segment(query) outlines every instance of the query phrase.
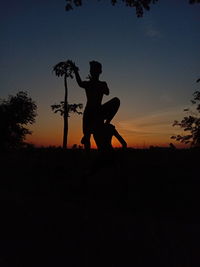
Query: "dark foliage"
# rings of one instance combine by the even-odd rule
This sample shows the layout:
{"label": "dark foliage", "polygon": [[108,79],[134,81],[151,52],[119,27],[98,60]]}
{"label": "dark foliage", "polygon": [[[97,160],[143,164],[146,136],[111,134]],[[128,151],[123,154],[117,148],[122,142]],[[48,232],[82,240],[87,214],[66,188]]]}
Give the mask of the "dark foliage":
{"label": "dark foliage", "polygon": [[[145,10],[150,10],[150,6],[155,3],[159,1],[157,0],[110,0],[110,1],[113,6],[117,4],[118,2],[122,2],[127,6],[133,8],[135,8],[137,17],[142,17],[144,13]],[[82,5],[84,1],[80,0],[66,0],[67,3],[65,8],[66,10],[67,11],[72,10],[75,5],[77,7]],[[189,0],[190,5],[191,4],[200,3],[200,0]],[[99,1],[101,0],[97,0]]]}
{"label": "dark foliage", "polygon": [[[144,12],[144,10],[150,10],[150,5],[155,3],[159,0],[121,0],[126,6],[135,8],[136,12],[136,14],[138,17],[142,17]],[[65,8],[66,8],[67,12],[68,11],[73,9],[73,6],[75,6],[77,7],[82,5],[83,3],[83,1],[81,0],[66,0],[67,3]],[[114,0],[112,0],[110,1],[113,6],[117,4],[120,1]]]}
{"label": "dark foliage", "polygon": [[[200,91],[196,91],[193,95],[194,96],[192,100],[191,101],[192,105],[196,105],[196,112],[194,112],[189,108],[184,109],[184,113],[185,112],[189,113],[187,117],[186,115],[180,122],[176,120],[174,121],[173,126],[178,126],[186,132],[188,132],[188,134],[184,135],[180,135],[172,136],[171,138],[181,142],[182,143],[189,144],[192,146],[200,146]],[[199,80],[198,78],[197,83]]]}
{"label": "dark foliage", "polygon": [[0,147],[4,149],[11,148],[15,148],[20,146],[24,144],[24,141],[27,134],[31,134],[31,131],[24,127],[24,125],[31,124],[35,123],[36,111],[37,107],[34,101],[29,97],[28,98],[27,92],[20,91],[14,96],[10,95],[7,100],[1,100],[0,103]]}
{"label": "dark foliage", "polygon": [[61,76],[66,75],[66,77],[74,78],[72,74],[74,70],[74,64],[71,60],[67,60],[67,61],[60,62],[53,67],[53,71],[55,72],[56,76],[60,77]]}
{"label": "dark foliage", "polygon": [[200,3],[200,0],[189,0],[190,5],[191,4]]}
{"label": "dark foliage", "polygon": [[[83,104],[79,103],[80,104],[68,104],[67,107],[67,113],[68,117],[70,117],[69,114],[72,113],[78,113],[76,114],[80,115],[83,113],[80,111],[78,111],[78,109],[82,109],[83,108]],[[57,104],[51,105],[52,111],[55,113],[60,113],[61,116],[64,116],[65,104],[65,102],[64,101],[60,101],[60,104]]]}

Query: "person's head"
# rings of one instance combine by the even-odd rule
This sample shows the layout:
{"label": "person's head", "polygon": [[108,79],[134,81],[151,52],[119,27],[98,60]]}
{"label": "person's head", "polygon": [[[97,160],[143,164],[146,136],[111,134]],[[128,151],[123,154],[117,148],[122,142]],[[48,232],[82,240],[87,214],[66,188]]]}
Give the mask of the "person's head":
{"label": "person's head", "polygon": [[102,72],[102,67],[101,63],[100,63],[96,61],[91,61],[89,62],[90,64],[90,74],[92,78],[98,78],[99,76]]}

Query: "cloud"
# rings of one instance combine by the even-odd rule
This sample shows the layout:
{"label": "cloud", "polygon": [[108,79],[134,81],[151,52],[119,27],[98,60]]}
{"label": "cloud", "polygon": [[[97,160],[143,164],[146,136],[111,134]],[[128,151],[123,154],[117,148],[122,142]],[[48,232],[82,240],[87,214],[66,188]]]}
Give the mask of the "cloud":
{"label": "cloud", "polygon": [[152,27],[148,28],[146,31],[146,35],[152,38],[156,38],[161,36],[160,32]]}
{"label": "cloud", "polygon": [[159,110],[156,112],[149,114],[145,116],[133,119],[122,121],[118,123],[118,126],[123,133],[129,136],[131,135],[137,137],[135,136],[142,137],[155,137],[162,136],[164,137],[169,136],[169,137],[174,134],[175,129],[172,125],[174,120],[180,120],[181,117],[182,119],[183,113],[183,108],[181,107],[175,107],[170,109],[164,110]]}
{"label": "cloud", "polygon": [[150,21],[147,22],[146,20],[144,27],[144,31],[145,35],[149,37],[154,39],[159,38],[161,37],[161,33],[152,21],[148,22]]}

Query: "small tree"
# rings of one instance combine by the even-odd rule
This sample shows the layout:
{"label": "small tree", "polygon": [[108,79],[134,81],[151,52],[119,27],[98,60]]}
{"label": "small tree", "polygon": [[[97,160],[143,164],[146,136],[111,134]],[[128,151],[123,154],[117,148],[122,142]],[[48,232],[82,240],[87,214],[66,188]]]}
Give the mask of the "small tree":
{"label": "small tree", "polygon": [[61,116],[63,116],[64,121],[63,138],[63,148],[66,149],[67,147],[68,127],[68,121],[69,113],[72,112],[80,114],[83,114],[76,109],[82,109],[83,105],[81,104],[68,104],[68,92],[67,79],[68,77],[73,78],[73,74],[72,76],[73,70],[73,62],[70,60],[68,60],[64,62],[60,62],[53,67],[53,71],[55,72],[56,76],[60,77],[64,76],[64,84],[65,90],[64,101],[61,101],[60,104],[55,104],[51,106],[52,109],[54,113],[55,113],[59,112]]}
{"label": "small tree", "polygon": [[[191,108],[187,108],[183,111],[188,113],[188,116],[185,116],[180,122],[176,120],[174,121],[173,126],[178,126],[186,132],[188,132],[188,134],[184,135],[180,135],[172,136],[171,138],[176,140],[182,143],[189,144],[194,147],[200,146],[200,91],[195,91],[193,95],[193,99],[191,101],[192,105],[196,105],[195,110],[194,112]],[[199,78],[197,81],[198,83],[200,80]]]}
{"label": "small tree", "polygon": [[3,149],[11,148],[15,148],[23,145],[27,134],[31,134],[32,132],[23,126],[29,124],[33,124],[35,121],[37,107],[34,101],[29,97],[28,98],[27,92],[20,91],[14,96],[10,95],[7,100],[0,100],[0,147]]}

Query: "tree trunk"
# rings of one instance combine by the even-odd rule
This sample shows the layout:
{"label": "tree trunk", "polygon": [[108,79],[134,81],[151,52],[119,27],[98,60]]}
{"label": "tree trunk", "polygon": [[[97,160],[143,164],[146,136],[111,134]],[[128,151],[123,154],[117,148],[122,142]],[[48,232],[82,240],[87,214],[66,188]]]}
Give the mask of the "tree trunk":
{"label": "tree trunk", "polygon": [[67,76],[65,73],[64,80],[65,91],[64,104],[64,122],[63,137],[63,149],[67,149],[67,145],[68,129],[68,95],[67,80]]}

